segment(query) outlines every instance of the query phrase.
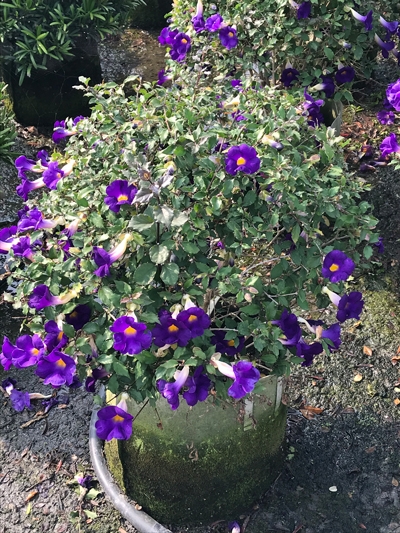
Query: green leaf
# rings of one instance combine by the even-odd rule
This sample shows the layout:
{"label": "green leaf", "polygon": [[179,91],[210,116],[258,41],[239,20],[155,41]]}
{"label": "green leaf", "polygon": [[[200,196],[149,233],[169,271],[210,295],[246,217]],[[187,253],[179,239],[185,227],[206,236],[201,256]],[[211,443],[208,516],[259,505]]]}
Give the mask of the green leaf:
{"label": "green leaf", "polygon": [[250,305],[245,306],[240,310],[241,312],[250,316],[255,316],[259,314],[260,312],[260,308],[258,305],[254,304],[250,304]]}
{"label": "green leaf", "polygon": [[243,201],[243,206],[248,206],[254,204],[257,198],[255,191],[251,190],[246,193],[246,194]]}
{"label": "green leaf", "polygon": [[134,274],[134,278],[137,283],[141,285],[148,285],[153,280],[157,270],[156,266],[151,263],[143,263],[135,270]]}
{"label": "green leaf", "polygon": [[89,222],[93,224],[95,227],[100,228],[104,228],[104,225],[102,217],[96,213],[92,213],[89,218]]}
{"label": "green leaf", "polygon": [[178,280],[179,274],[179,266],[174,263],[170,263],[168,264],[164,264],[162,268],[161,274],[161,278],[164,283],[171,286],[176,284]]}
{"label": "green leaf", "polygon": [[130,376],[128,369],[120,362],[118,361],[114,361],[112,365],[113,369],[116,373],[116,374],[120,376],[124,376],[129,378]]}
{"label": "green leaf", "polygon": [[324,52],[326,56],[329,60],[333,60],[334,56],[334,52],[329,48],[328,47],[324,47]]}
{"label": "green leaf", "polygon": [[142,214],[141,214],[131,218],[130,223],[129,221],[128,227],[132,228],[140,232],[140,231],[144,231],[149,229],[153,226],[154,222],[154,220],[151,216]]}
{"label": "green leaf", "polygon": [[159,206],[154,209],[154,217],[157,222],[159,222],[163,224],[168,228],[169,228],[171,224],[174,217],[174,213],[173,209],[167,206]]}
{"label": "green leaf", "polygon": [[199,252],[199,248],[193,243],[189,242],[184,242],[182,243],[182,247],[187,253],[191,254],[195,254]]}
{"label": "green leaf", "polygon": [[115,306],[115,307],[119,306],[120,302],[120,295],[112,291],[109,287],[105,286],[102,286],[98,292],[98,295],[102,303],[108,306]]}
{"label": "green leaf", "polygon": [[167,247],[163,245],[155,245],[150,248],[149,253],[150,258],[152,262],[158,264],[162,264],[166,262],[168,260],[170,253]]}

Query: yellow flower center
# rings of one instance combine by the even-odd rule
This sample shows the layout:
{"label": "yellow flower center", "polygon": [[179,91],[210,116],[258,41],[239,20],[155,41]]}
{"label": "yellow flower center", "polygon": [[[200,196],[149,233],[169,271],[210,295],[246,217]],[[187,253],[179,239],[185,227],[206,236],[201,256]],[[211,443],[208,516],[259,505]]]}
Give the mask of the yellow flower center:
{"label": "yellow flower center", "polygon": [[56,361],[56,366],[57,366],[61,368],[65,368],[67,366],[65,362],[64,362],[61,358]]}
{"label": "yellow flower center", "polygon": [[188,319],[188,323],[189,321],[190,323],[197,320],[197,316],[195,315],[190,315]]}
{"label": "yellow flower center", "polygon": [[232,340],[228,340],[227,343],[228,346],[233,347],[235,343],[233,339]]}
{"label": "yellow flower center", "polygon": [[336,272],[339,268],[339,266],[337,264],[333,263],[329,268],[330,271],[332,272]]}
{"label": "yellow flower center", "polygon": [[246,162],[245,158],[241,157],[240,156],[237,160],[237,165],[244,165]]}
{"label": "yellow flower center", "polygon": [[228,35],[229,37],[233,37],[234,35],[234,33],[233,32],[229,32]]}
{"label": "yellow flower center", "polygon": [[172,325],[168,327],[168,331],[172,333],[178,331],[179,329],[176,325],[172,324]]}
{"label": "yellow flower center", "polygon": [[344,69],[342,72],[342,75],[346,75],[347,73],[346,69],[345,71]]}
{"label": "yellow flower center", "polygon": [[293,73],[292,72],[288,72],[287,75],[287,77],[292,77],[293,75]]}
{"label": "yellow flower center", "polygon": [[119,415],[115,415],[112,419],[114,422],[118,423],[124,421],[124,418],[123,417]]}
{"label": "yellow flower center", "polygon": [[37,355],[39,352],[39,350],[35,348],[32,349],[32,354],[35,355]]}
{"label": "yellow flower center", "polygon": [[125,335],[131,336],[136,334],[137,332],[138,331],[134,328],[130,326],[128,327],[124,330]]}
{"label": "yellow flower center", "polygon": [[71,312],[69,316],[71,317],[69,318],[76,318],[78,316],[78,312],[76,311],[72,311],[74,312]]}
{"label": "yellow flower center", "polygon": [[181,40],[182,45],[183,44],[187,44],[188,41],[184,38]]}
{"label": "yellow flower center", "polygon": [[57,336],[57,340],[60,340],[58,341],[62,340],[63,335],[63,331],[60,331]]}
{"label": "yellow flower center", "polygon": [[125,201],[129,200],[128,199],[128,196],[124,194],[122,194],[117,197],[118,202]]}

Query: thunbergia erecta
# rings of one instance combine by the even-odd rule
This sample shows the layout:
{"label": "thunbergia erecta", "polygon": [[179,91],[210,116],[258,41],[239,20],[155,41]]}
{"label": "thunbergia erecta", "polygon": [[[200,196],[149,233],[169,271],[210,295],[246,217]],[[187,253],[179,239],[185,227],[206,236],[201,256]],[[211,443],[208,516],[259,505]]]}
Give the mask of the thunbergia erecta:
{"label": "thunbergia erecta", "polygon": [[215,32],[221,29],[221,26],[223,22],[223,18],[219,13],[215,13],[217,14],[212,15],[207,19],[205,23],[205,27],[208,31],[213,32]]}
{"label": "thunbergia erecta", "polygon": [[354,291],[344,295],[340,296],[327,288],[328,287],[323,287],[322,292],[328,295],[331,301],[338,309],[336,317],[339,322],[343,322],[349,319],[353,318],[358,320],[362,311],[364,304],[362,297],[362,293],[358,291]]}
{"label": "thunbergia erecta", "polygon": [[192,19],[192,24],[197,34],[205,29],[205,21],[203,17],[203,5],[201,0],[198,0],[197,7],[195,15]]}
{"label": "thunbergia erecta", "polygon": [[134,418],[128,411],[124,393],[121,400],[117,406],[107,406],[100,409],[97,414],[98,419],[95,424],[97,438],[108,441],[113,439],[124,440],[128,440],[132,434],[132,423]]}
{"label": "thunbergia erecta", "polygon": [[179,405],[179,394],[181,390],[185,384],[189,375],[189,366],[185,365],[181,371],[175,371],[175,382],[170,383],[162,379],[157,381],[157,387],[162,396],[167,400],[172,410],[176,410]]}
{"label": "thunbergia erecta", "polygon": [[355,269],[355,265],[352,259],[348,257],[345,253],[339,250],[333,250],[327,254],[324,259],[321,272],[323,277],[327,278],[333,283],[347,280],[354,270]]}
{"label": "thunbergia erecta", "polygon": [[227,172],[232,175],[236,175],[238,171],[248,174],[256,173],[260,168],[261,162],[257,155],[256,149],[244,143],[238,146],[234,146],[229,149],[226,155],[225,166]]}
{"label": "thunbergia erecta", "polygon": [[186,34],[180,31],[174,38],[170,52],[171,59],[172,59],[178,62],[182,62],[185,58],[187,53],[191,50],[191,41],[190,37]]}
{"label": "thunbergia erecta", "polygon": [[397,141],[397,138],[395,133],[390,133],[390,135],[384,139],[380,145],[381,155],[384,158],[392,153],[399,153],[400,151],[400,146]]}
{"label": "thunbergia erecta", "polygon": [[388,102],[396,111],[400,111],[400,79],[399,79],[393,83],[388,85],[386,92],[386,97]]}
{"label": "thunbergia erecta", "polygon": [[335,75],[336,82],[339,84],[348,83],[352,82],[355,76],[355,71],[353,67],[349,66],[344,66],[341,64],[339,64],[339,67]]}
{"label": "thunbergia erecta", "polygon": [[237,32],[235,28],[228,26],[224,27],[219,30],[219,37],[222,45],[229,50],[236,47],[238,43],[238,41]]}
{"label": "thunbergia erecta", "polygon": [[183,397],[189,406],[195,406],[198,402],[206,400],[208,396],[212,383],[208,376],[203,373],[204,368],[201,364],[201,366],[197,367],[193,374],[193,376],[189,376],[186,381],[184,386],[189,389],[183,393]]}
{"label": "thunbergia erecta", "polygon": [[356,11],[354,9],[350,9],[354,18],[359,21],[363,23],[366,30],[367,31],[371,31],[372,29],[373,13],[372,9],[364,16],[360,14]]}
{"label": "thunbergia erecta", "polygon": [[376,33],[374,37],[375,42],[379,45],[381,49],[382,55],[385,59],[389,57],[389,52],[394,49],[395,43],[392,41],[384,42]]}
{"label": "thunbergia erecta", "polygon": [[75,308],[71,313],[65,315],[65,321],[74,327],[75,331],[79,331],[90,320],[91,316],[91,309],[89,305],[85,304],[78,304]]}
{"label": "thunbergia erecta", "polygon": [[73,358],[56,349],[46,357],[41,359],[38,363],[36,371],[36,375],[43,379],[44,384],[50,384],[55,388],[61,387],[63,385],[72,385],[73,379],[76,369],[76,365]]}
{"label": "thunbergia erecta", "polygon": [[238,337],[237,347],[234,339],[227,340],[225,339],[227,332],[223,330],[216,330],[210,340],[211,343],[215,345],[215,348],[217,352],[228,355],[229,356],[233,356],[240,352],[244,348],[245,338],[243,337]]}
{"label": "thunbergia erecta", "polygon": [[110,210],[117,213],[121,210],[121,205],[126,204],[132,204],[133,201],[137,192],[137,188],[133,185],[129,184],[127,180],[114,180],[106,189],[106,196],[104,200],[105,204],[109,206]]}
{"label": "thunbergia erecta", "polygon": [[287,88],[289,88],[293,82],[297,81],[300,74],[298,70],[294,68],[289,64],[287,64],[285,69],[282,71],[281,75],[280,80],[284,85]]}
{"label": "thunbergia erecta", "polygon": [[170,345],[177,344],[182,347],[186,346],[193,336],[191,332],[182,321],[173,318],[170,312],[166,311],[160,311],[159,316],[160,324],[155,325],[152,331],[153,339],[156,346],[162,347],[166,345]]}
{"label": "thunbergia erecta", "polygon": [[253,390],[260,377],[260,372],[253,365],[250,361],[240,361],[232,365],[219,361],[214,355],[211,359],[211,364],[217,368],[221,373],[234,380],[233,384],[228,388],[228,394],[235,399],[238,400],[242,398]]}
{"label": "thunbergia erecta", "polygon": [[377,118],[379,122],[383,125],[390,125],[394,124],[395,116],[393,112],[385,109],[383,109],[377,113]]}
{"label": "thunbergia erecta", "polygon": [[130,234],[125,234],[122,239],[120,243],[110,252],[108,252],[102,248],[95,246],[93,249],[93,259],[96,264],[99,268],[94,271],[94,274],[100,277],[108,276],[110,272],[110,265],[121,258],[124,254],[126,250],[128,242],[132,239]]}
{"label": "thunbergia erecta", "polygon": [[302,331],[298,322],[298,318],[295,314],[291,313],[286,309],[284,309],[279,320],[275,320],[271,321],[271,323],[278,326],[282,331],[285,337],[278,340],[284,345],[289,346],[295,346],[299,341],[302,335]]}
{"label": "thunbergia erecta", "polygon": [[132,355],[137,354],[149,348],[152,342],[152,335],[147,328],[146,324],[138,322],[133,316],[122,316],[115,320],[110,329],[114,334],[114,342],[113,346],[115,350],[119,351],[124,354],[128,354]]}
{"label": "thunbergia erecta", "polygon": [[7,254],[10,250],[14,243],[18,240],[15,236],[17,232],[17,226],[11,226],[11,227],[0,229],[0,253]]}
{"label": "thunbergia erecta", "polygon": [[68,302],[72,299],[78,296],[78,292],[73,289],[69,291],[63,296],[53,296],[47,286],[42,283],[34,288],[32,295],[30,297],[28,305],[32,308],[39,310],[49,306],[59,305],[64,304]]}

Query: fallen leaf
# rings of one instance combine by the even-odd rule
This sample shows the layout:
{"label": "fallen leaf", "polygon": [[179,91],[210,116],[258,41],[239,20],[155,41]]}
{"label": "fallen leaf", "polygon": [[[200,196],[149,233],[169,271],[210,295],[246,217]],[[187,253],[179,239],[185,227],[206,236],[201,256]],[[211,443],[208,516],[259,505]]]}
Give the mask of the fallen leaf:
{"label": "fallen leaf", "polygon": [[119,533],[127,533],[126,530],[121,527],[119,527],[118,532]]}
{"label": "fallen leaf", "polygon": [[396,365],[400,360],[400,355],[396,355],[391,358],[392,365]]}
{"label": "fallen leaf", "polygon": [[343,409],[342,408],[341,414],[351,414],[355,413],[355,412],[354,408],[353,408],[349,406],[348,406]]}
{"label": "fallen leaf", "polygon": [[39,493],[37,489],[33,490],[29,493],[25,499],[25,502],[29,502],[31,500]]}
{"label": "fallen leaf", "polygon": [[392,486],[397,487],[399,486],[399,481],[395,478],[393,476],[392,481]]}
{"label": "fallen leaf", "polygon": [[365,450],[366,453],[370,454],[374,452],[375,452],[376,448],[376,446],[371,446],[373,447],[370,447],[366,449]]}
{"label": "fallen leaf", "polygon": [[394,401],[395,406],[398,406],[400,404],[400,400],[399,398],[395,398]]}
{"label": "fallen leaf", "polygon": [[354,376],[353,381],[355,382],[359,382],[363,380],[363,375],[359,373],[358,373]]}
{"label": "fallen leaf", "polygon": [[309,420],[313,419],[316,414],[321,414],[323,411],[323,409],[318,408],[310,406],[304,406],[304,408],[302,409],[300,409],[300,411],[305,418]]}
{"label": "fallen leaf", "polygon": [[373,353],[371,348],[365,345],[363,347],[363,353],[368,356],[372,356],[372,352]]}
{"label": "fallen leaf", "polygon": [[368,528],[362,523],[360,523],[359,526],[360,528],[365,530]]}

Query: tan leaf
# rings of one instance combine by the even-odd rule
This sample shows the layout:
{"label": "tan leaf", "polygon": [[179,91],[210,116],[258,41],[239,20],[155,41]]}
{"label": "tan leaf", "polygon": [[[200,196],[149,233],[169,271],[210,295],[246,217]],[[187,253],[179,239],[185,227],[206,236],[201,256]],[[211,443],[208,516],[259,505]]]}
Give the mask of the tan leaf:
{"label": "tan leaf", "polygon": [[38,490],[35,489],[33,490],[29,493],[25,499],[25,502],[29,502],[31,500],[39,493]]}
{"label": "tan leaf", "polygon": [[399,486],[399,481],[395,478],[393,476],[392,481],[392,486],[397,487]]}
{"label": "tan leaf", "polygon": [[394,401],[395,406],[398,406],[400,404],[400,400],[399,398],[395,398]]}
{"label": "tan leaf", "polygon": [[370,454],[374,452],[375,452],[376,448],[376,446],[371,446],[373,447],[370,447],[366,449],[365,450],[366,453]]}
{"label": "tan leaf", "polygon": [[359,373],[358,373],[354,376],[353,381],[355,382],[359,382],[363,380],[363,375]]}
{"label": "tan leaf", "polygon": [[363,352],[365,355],[372,356],[372,352],[373,353],[371,348],[365,345],[363,347]]}
{"label": "tan leaf", "polygon": [[392,364],[395,365],[400,361],[400,355],[395,355],[397,356],[393,356],[391,359]]}

